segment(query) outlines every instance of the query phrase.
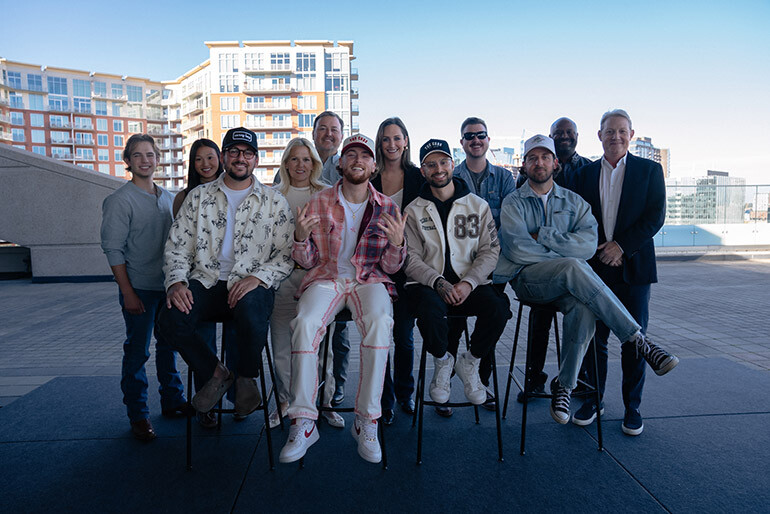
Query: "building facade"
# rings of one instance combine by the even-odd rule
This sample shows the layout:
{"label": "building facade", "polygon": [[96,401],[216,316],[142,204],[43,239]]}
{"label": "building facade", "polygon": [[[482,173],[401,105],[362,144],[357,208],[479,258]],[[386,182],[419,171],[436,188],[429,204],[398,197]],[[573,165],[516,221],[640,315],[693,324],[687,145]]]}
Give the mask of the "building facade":
{"label": "building facade", "polygon": [[657,148],[652,143],[651,138],[647,137],[634,137],[631,141],[629,147],[629,152],[636,156],[652,160],[660,164],[663,169],[665,178],[670,177],[670,153],[668,148]]}
{"label": "building facade", "polygon": [[206,137],[219,144],[228,129],[242,125],[255,131],[259,140],[260,157],[256,175],[261,182],[270,183],[277,170],[286,145],[291,138],[301,136],[311,139],[313,121],[320,112],[331,110],[343,117],[345,137],[358,131],[358,90],[352,85],[358,78],[357,69],[350,66],[354,58],[352,41],[230,41],[206,42],[209,58],[175,80],[158,82],[145,79],[57,68],[0,60],[0,142],[119,177],[129,178],[120,155],[126,139],[133,133],[149,133],[156,139],[162,153],[155,177],[158,183],[171,190],[184,188],[189,150],[195,139]]}
{"label": "building facade", "polygon": [[674,225],[693,224],[719,224],[742,223],[744,219],[746,192],[745,178],[729,177],[727,172],[709,170],[706,177],[682,178],[670,179],[667,184],[667,197],[666,224]]}

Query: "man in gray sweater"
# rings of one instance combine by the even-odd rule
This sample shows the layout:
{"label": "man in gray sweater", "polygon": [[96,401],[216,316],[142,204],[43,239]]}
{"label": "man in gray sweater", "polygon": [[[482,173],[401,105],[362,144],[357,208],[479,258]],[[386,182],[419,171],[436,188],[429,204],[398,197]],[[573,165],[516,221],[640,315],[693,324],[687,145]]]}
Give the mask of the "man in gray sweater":
{"label": "man in gray sweater", "polygon": [[[119,299],[126,327],[126,339],[123,345],[123,351],[121,387],[133,435],[144,442],[156,438],[149,416],[147,401],[148,382],[144,366],[149,357],[149,347],[157,315],[166,300],[162,267],[164,245],[173,220],[172,211],[173,196],[166,190],[154,184],[152,179],[160,152],[150,135],[137,135],[130,136],[123,153],[123,158],[132,176],[131,180],[104,199],[101,233],[101,244],[119,288]],[[174,415],[181,412],[185,405],[184,390],[175,362],[175,355],[165,340],[156,333],[156,364],[163,415]]]}

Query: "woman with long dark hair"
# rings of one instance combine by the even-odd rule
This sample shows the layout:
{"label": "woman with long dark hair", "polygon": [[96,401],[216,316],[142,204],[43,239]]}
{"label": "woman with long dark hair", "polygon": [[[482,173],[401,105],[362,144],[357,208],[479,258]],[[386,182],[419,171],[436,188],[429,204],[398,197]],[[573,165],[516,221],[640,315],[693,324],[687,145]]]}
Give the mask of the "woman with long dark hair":
{"label": "woman with long dark hair", "polygon": [[[419,195],[420,189],[425,181],[418,167],[410,161],[410,142],[408,132],[402,120],[395,116],[383,121],[378,128],[375,145],[376,153],[376,175],[371,184],[380,192],[388,196],[396,202],[402,213],[407,205]],[[405,298],[404,285],[406,281],[406,274],[402,270],[391,276],[397,287],[398,298],[394,304],[394,319],[393,334],[394,344],[393,375],[391,379],[390,358],[387,365],[383,392],[381,402],[383,422],[387,425],[391,424],[395,416],[394,407],[397,400],[404,412],[410,414],[414,413],[414,401],[412,397],[414,392],[413,361],[413,331],[415,319],[409,312]]]}
{"label": "woman with long dark hair", "polygon": [[197,140],[193,143],[190,151],[187,180],[187,184],[185,188],[177,193],[174,199],[173,206],[173,213],[175,217],[189,192],[199,185],[210,182],[217,179],[224,171],[220,150],[216,143],[208,139],[203,138]]}

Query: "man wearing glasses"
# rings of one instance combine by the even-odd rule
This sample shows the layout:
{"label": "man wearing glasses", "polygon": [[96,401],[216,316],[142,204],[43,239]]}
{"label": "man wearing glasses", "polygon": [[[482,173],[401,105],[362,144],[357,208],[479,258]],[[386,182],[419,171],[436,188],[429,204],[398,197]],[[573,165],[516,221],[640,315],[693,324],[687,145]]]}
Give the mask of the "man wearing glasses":
{"label": "man wearing glasses", "polygon": [[[408,298],[427,350],[434,356],[434,374],[428,390],[434,402],[443,403],[449,401],[451,376],[453,368],[464,384],[465,395],[472,404],[481,405],[487,400],[486,390],[479,377],[479,362],[492,352],[510,316],[508,298],[501,290],[491,285],[490,276],[496,266],[500,250],[495,224],[488,204],[469,189],[465,182],[453,177],[454,164],[446,141],[431,139],[420,149],[421,171],[426,180],[417,198],[405,210],[408,260],[406,266]],[[447,315],[476,316],[477,320],[470,341],[470,351],[459,352],[449,344]]]}
{"label": "man wearing glasses", "polygon": [[[455,168],[454,175],[464,180],[468,186],[471,192],[482,198],[489,204],[496,228],[500,229],[500,211],[503,199],[517,188],[511,172],[502,167],[491,164],[486,157],[490,141],[486,124],[480,117],[469,117],[462,122],[461,129],[461,144],[467,158]],[[488,386],[491,373],[491,358],[485,358],[482,362],[480,368],[481,379],[484,384]],[[452,322],[450,332],[450,346],[456,348],[461,334],[462,324]],[[444,408],[440,407],[436,409],[439,414],[447,417],[452,415],[451,408]],[[493,410],[494,403],[486,403],[484,406]],[[503,284],[500,288],[505,289]]]}
{"label": "man wearing glasses", "polygon": [[[167,292],[167,308],[162,311],[159,322],[161,332],[180,353],[193,371],[200,374],[206,382],[191,401],[197,412],[209,412],[235,380],[236,387],[235,411],[243,417],[254,411],[262,401],[254,379],[260,373],[262,349],[267,339],[269,317],[273,309],[274,289],[294,268],[290,255],[294,221],[288,202],[279,192],[260,183],[252,173],[259,159],[256,133],[241,127],[228,131],[222,143],[225,172],[215,181],[199,186],[188,194],[171,228],[165,248],[165,284]],[[195,333],[198,322],[234,319],[238,356],[237,379]]]}

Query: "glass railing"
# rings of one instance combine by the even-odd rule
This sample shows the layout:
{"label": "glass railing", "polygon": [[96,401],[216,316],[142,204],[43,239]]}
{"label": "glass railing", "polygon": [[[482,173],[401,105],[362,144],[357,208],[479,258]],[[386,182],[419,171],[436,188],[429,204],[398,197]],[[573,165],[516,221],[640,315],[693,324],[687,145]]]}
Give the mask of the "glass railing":
{"label": "glass railing", "polygon": [[770,245],[770,225],[768,221],[770,194],[770,185],[723,185],[706,184],[702,185],[667,185],[666,212],[665,224],[655,237],[656,247],[719,246],[761,246]]}

